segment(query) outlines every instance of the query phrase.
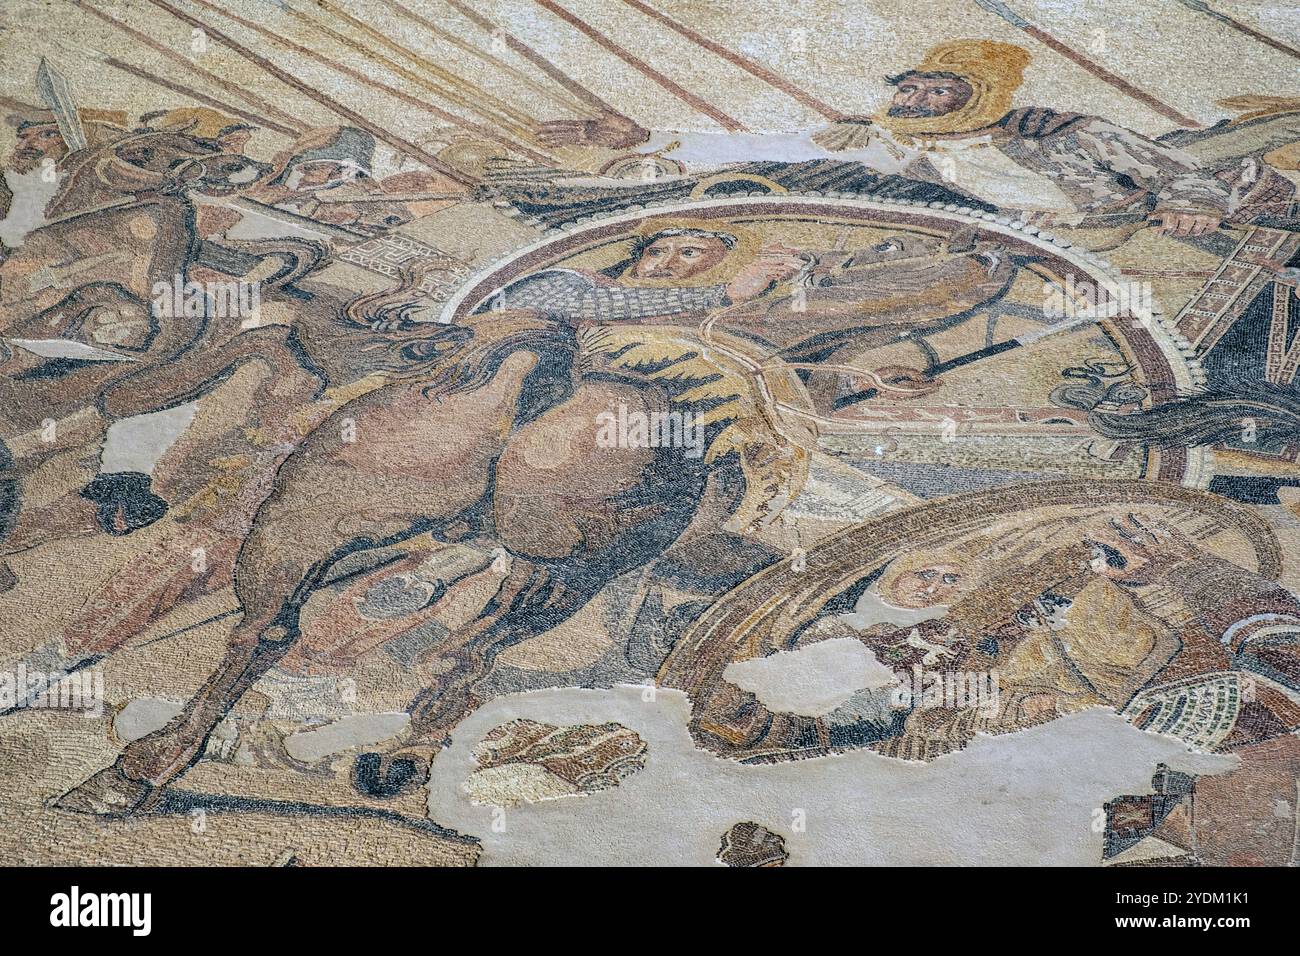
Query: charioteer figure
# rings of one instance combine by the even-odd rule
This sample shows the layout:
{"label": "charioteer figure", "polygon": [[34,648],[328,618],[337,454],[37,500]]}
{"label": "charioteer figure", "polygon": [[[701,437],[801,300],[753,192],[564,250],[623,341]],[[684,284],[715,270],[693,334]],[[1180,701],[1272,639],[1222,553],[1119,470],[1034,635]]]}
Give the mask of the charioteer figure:
{"label": "charioteer figure", "polygon": [[875,171],[944,186],[1038,224],[1100,226],[1125,220],[1153,222],[1170,235],[1192,238],[1213,231],[1228,213],[1230,189],[1192,155],[1095,116],[1011,105],[1031,56],[1019,46],[983,40],[958,40],[936,46],[916,67],[885,79],[895,89],[887,110],[875,117],[848,117],[816,132],[775,135],[653,132],[620,115],[606,114],[595,120],[544,122],[540,133],[546,146],[589,145],[656,152],[673,140],[680,144],[666,154],[691,168],[744,159],[794,163],[818,160],[852,161]]}

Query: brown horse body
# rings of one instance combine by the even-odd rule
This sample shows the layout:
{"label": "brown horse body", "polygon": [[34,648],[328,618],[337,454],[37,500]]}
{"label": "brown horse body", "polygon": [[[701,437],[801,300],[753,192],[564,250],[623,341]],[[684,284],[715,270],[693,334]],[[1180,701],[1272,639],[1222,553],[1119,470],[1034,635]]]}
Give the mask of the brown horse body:
{"label": "brown horse body", "polygon": [[[108,423],[104,416],[104,399],[123,383],[194,350],[211,331],[206,308],[194,315],[167,315],[154,308],[155,289],[186,284],[199,250],[191,192],[224,196],[265,175],[270,168],[241,155],[226,153],[213,141],[172,132],[136,132],[70,156],[63,184],[46,209],[47,222],[33,231],[0,264],[0,333],[8,340],[0,383],[0,431],[9,455],[4,479],[12,489],[6,532],[16,525],[20,482],[54,458],[81,454],[100,440]],[[167,406],[158,396],[141,396],[134,402],[119,402],[114,411],[124,416]],[[59,526],[42,520],[34,530]],[[0,569],[9,586],[13,575]]]}
{"label": "brown horse body", "polygon": [[[208,736],[237,700],[293,647],[301,632],[300,613],[337,565],[350,555],[392,547],[422,534],[503,553],[496,593],[478,616],[452,631],[438,648],[441,664],[433,684],[412,703],[412,740],[438,746],[477,702],[471,689],[502,649],[567,620],[619,574],[650,565],[683,537],[698,515],[726,507],[724,472],[740,473],[732,455],[707,464],[684,459],[679,449],[602,447],[596,438],[598,414],[620,406],[643,414],[668,408],[669,396],[649,380],[576,363],[568,325],[523,314],[487,313],[426,338],[434,359],[420,375],[382,387],[344,405],[312,432],[283,464],[239,554],[233,583],[243,612],[225,659],[172,723],[129,745],[116,763],[60,799],[65,808],[108,814],[129,813],[158,799],[161,790],[202,756]],[[1009,282],[1005,269],[994,275],[982,257],[972,252],[971,267],[985,281],[971,283],[971,301],[950,301],[944,317],[928,306],[922,310],[925,325],[992,300]],[[869,326],[870,303],[858,312],[857,329]],[[512,321],[523,331],[515,338],[499,330]],[[834,330],[841,336],[856,327],[846,320]],[[896,302],[888,307],[897,322],[905,320]],[[819,329],[802,320],[804,338]]]}

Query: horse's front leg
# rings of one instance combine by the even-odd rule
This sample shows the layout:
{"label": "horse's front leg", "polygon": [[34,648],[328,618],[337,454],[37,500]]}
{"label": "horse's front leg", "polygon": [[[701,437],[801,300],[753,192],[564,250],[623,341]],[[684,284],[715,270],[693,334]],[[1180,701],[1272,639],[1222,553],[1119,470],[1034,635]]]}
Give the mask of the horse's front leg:
{"label": "horse's front leg", "polygon": [[457,517],[481,499],[489,486],[490,465],[501,449],[500,418],[515,405],[523,378],[534,365],[530,357],[506,360],[495,379],[479,391],[440,402],[425,400],[419,386],[389,386],[348,404],[320,426],[276,474],[276,490],[259,511],[235,565],[235,590],[243,611],[225,658],[168,726],[129,744],[115,764],[56,801],[60,808],[119,816],[151,805],[161,790],[201,758],[210,734],[243,694],[288,652],[300,635],[299,613],[337,561],[357,551],[389,546]]}
{"label": "horse's front leg", "polygon": [[564,623],[616,577],[655,560],[678,539],[700,507],[708,468],[684,448],[656,447],[637,441],[611,443],[602,439],[602,413],[630,419],[669,407],[661,394],[640,384],[616,381],[585,381],[568,400],[515,431],[497,463],[492,505],[496,536],[512,558],[509,576],[479,618],[449,635],[437,650],[439,670],[430,687],[412,702],[413,734],[434,744],[443,744],[456,724],[478,704],[473,685],[489,673],[500,652]]}

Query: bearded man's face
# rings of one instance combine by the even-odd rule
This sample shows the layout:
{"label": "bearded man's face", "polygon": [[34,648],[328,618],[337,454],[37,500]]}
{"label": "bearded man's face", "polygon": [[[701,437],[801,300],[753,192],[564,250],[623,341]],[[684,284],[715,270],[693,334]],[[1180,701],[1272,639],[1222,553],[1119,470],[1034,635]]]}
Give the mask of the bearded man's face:
{"label": "bearded man's face", "polygon": [[40,166],[47,157],[57,162],[67,154],[67,148],[57,126],[53,124],[47,124],[28,127],[20,131],[14,147],[9,167],[16,172],[23,173],[31,172]]}
{"label": "bearded man's face", "polygon": [[973,93],[972,87],[965,80],[947,77],[930,77],[923,75],[908,75],[898,82],[888,113],[890,117],[907,118],[924,118],[941,116],[959,109],[969,101]]}
{"label": "bearded man's face", "polygon": [[730,250],[722,240],[714,236],[681,235],[660,237],[643,250],[632,270],[632,275],[638,278],[664,278],[678,280],[688,279],[707,271],[724,259]]}

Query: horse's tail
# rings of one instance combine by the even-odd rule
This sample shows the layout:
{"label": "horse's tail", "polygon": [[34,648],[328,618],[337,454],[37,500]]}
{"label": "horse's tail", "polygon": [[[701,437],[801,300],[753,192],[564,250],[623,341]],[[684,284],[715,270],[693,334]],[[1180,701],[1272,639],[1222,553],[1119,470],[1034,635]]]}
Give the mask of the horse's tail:
{"label": "horse's tail", "polygon": [[1107,438],[1165,448],[1205,446],[1250,436],[1247,440],[1270,444],[1300,440],[1300,389],[1266,382],[1241,382],[1217,387],[1170,401],[1139,413],[1129,414],[1089,411],[1088,421],[1092,428]]}

